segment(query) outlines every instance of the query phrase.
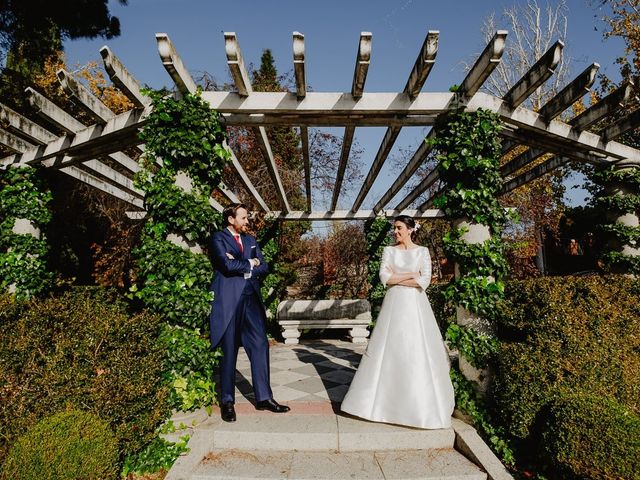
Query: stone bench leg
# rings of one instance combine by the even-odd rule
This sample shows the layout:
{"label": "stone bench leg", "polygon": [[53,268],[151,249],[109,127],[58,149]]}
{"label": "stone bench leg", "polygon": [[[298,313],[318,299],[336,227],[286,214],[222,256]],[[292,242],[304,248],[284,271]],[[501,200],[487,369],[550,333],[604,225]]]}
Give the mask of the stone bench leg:
{"label": "stone bench leg", "polygon": [[299,340],[301,333],[300,329],[294,326],[285,326],[282,334],[286,345],[294,345],[299,344]]}
{"label": "stone bench leg", "polygon": [[350,330],[349,334],[350,334],[353,343],[367,343],[367,338],[369,334],[369,330],[365,327],[355,327]]}

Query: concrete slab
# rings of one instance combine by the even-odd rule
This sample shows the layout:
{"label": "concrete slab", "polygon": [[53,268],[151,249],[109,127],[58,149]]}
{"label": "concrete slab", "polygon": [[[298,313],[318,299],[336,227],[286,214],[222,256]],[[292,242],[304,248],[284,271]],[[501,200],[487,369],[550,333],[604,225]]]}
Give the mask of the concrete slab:
{"label": "concrete slab", "polygon": [[320,392],[325,392],[328,388],[332,388],[337,386],[340,384],[336,382],[324,381],[323,379],[316,377],[309,377],[290,383],[284,386],[304,392],[308,394],[317,394]]}
{"label": "concrete slab", "polygon": [[278,371],[270,375],[271,386],[278,385],[284,385],[309,377],[306,374],[293,372],[289,370],[284,371]]}
{"label": "concrete slab", "polygon": [[386,480],[432,479],[445,480],[486,480],[486,474],[460,454],[452,449],[423,450],[408,451],[376,452],[375,457],[381,468]]}
{"label": "concrete slab", "polygon": [[343,454],[332,452],[298,452],[294,454],[289,479],[305,480],[364,479],[384,479],[383,474],[374,457],[374,452],[354,452]]}
{"label": "concrete slab", "polygon": [[270,414],[250,416],[238,416],[237,422],[231,423],[223,423],[213,432],[215,449],[269,450],[338,450],[338,431],[335,415],[296,415],[288,412],[287,414]]}
{"label": "concrete slab", "polygon": [[481,466],[487,473],[489,480],[513,480],[513,478],[495,454],[490,449],[478,434],[473,427],[458,419],[452,418],[452,426],[456,434],[455,443],[455,448],[477,465]]}
{"label": "concrete slab", "polygon": [[213,450],[213,437],[210,431],[198,430],[193,433],[188,443],[190,451],[178,458],[166,476],[164,480],[192,480],[192,474],[206,455]]}
{"label": "concrete slab", "polygon": [[188,480],[203,480],[226,479],[242,480],[269,479],[282,479],[289,478],[289,472],[293,456],[292,452],[248,451],[231,449],[229,450],[215,450],[210,452],[204,457]]}
{"label": "concrete slab", "polygon": [[453,448],[455,436],[453,429],[426,430],[387,424],[370,422],[358,418],[337,415],[338,423],[339,447],[341,452],[347,451],[366,450],[424,449]]}

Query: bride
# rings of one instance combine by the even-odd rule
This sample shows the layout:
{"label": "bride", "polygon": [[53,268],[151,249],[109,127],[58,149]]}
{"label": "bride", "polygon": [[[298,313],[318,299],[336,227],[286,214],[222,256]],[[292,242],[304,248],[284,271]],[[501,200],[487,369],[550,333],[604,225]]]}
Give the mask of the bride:
{"label": "bride", "polygon": [[344,412],[373,421],[404,425],[427,429],[449,428],[454,407],[454,393],[449,374],[449,362],[446,350],[425,290],[431,280],[431,261],[428,249],[412,242],[417,226],[412,217],[402,215],[394,218],[393,229],[397,245],[384,247],[379,275],[382,282],[388,289],[369,343],[341,407]]}

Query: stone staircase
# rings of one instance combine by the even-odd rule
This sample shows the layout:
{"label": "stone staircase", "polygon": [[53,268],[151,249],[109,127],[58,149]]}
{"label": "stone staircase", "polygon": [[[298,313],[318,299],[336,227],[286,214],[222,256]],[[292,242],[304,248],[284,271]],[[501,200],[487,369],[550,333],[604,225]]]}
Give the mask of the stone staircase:
{"label": "stone staircase", "polygon": [[469,446],[469,437],[464,441],[464,432],[475,434],[475,430],[455,418],[451,429],[423,430],[369,422],[337,414],[293,414],[279,415],[261,412],[253,415],[239,415],[236,423],[224,423],[215,415],[208,418],[194,429],[189,444],[191,451],[176,462],[165,480],[316,479],[428,479],[465,480],[502,479],[512,478],[492,454],[479,463],[470,448],[472,461],[458,450]]}
{"label": "stone staircase", "polygon": [[514,480],[472,427],[453,417],[451,429],[425,430],[365,421],[339,412],[339,407],[364,349],[364,345],[332,340],[290,345],[277,344],[271,347],[271,384],[275,399],[292,407],[286,415],[254,410],[250,379],[250,365],[242,349],[238,359],[238,379],[236,393],[237,423],[222,423],[217,407],[209,417],[204,410],[190,413],[177,413],[172,419],[175,426],[183,429],[170,435],[168,439],[174,441],[184,434],[190,434],[189,452],[178,459],[164,480],[334,479],[379,479]]}

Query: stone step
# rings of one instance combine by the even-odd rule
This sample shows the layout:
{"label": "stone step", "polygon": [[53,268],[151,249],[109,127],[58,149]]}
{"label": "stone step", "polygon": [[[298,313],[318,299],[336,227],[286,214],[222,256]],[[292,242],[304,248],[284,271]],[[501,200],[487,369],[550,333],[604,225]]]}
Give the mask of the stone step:
{"label": "stone step", "polygon": [[234,449],[214,450],[207,453],[189,476],[179,477],[183,480],[220,480],[293,479],[299,480],[371,479],[397,479],[485,480],[486,474],[457,451],[450,449],[375,451],[331,452],[247,450]]}
{"label": "stone step", "polygon": [[326,450],[343,452],[358,451],[377,451],[411,449],[430,449],[453,448],[455,437],[454,429],[427,430],[370,422],[342,415],[284,414],[263,413],[259,415],[239,415],[235,423],[224,423],[217,417],[212,417],[199,426],[199,432],[208,436],[211,449],[267,450],[278,451],[313,451]]}

